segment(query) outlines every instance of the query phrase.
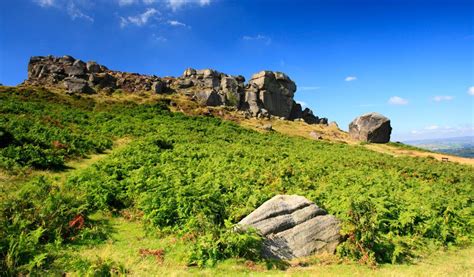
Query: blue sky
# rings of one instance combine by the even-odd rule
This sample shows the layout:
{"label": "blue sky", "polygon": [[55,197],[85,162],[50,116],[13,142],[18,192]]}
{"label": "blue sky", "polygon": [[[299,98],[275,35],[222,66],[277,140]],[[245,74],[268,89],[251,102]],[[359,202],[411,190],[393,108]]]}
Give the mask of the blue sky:
{"label": "blue sky", "polygon": [[202,68],[213,68],[229,74],[242,74],[248,79],[252,74],[264,69],[286,72],[297,84],[298,88],[295,98],[313,109],[316,114],[337,122],[345,130],[351,120],[362,113],[376,111],[390,117],[393,129],[392,140],[403,140],[474,135],[474,0],[447,0],[443,1],[411,0],[344,1],[340,0],[313,1],[283,0],[264,1],[208,0],[1,0],[0,5],[0,84],[15,85],[27,78],[27,65],[29,57],[35,55],[70,55],[85,60],[94,60],[112,69],[164,76],[179,76],[187,67]]}

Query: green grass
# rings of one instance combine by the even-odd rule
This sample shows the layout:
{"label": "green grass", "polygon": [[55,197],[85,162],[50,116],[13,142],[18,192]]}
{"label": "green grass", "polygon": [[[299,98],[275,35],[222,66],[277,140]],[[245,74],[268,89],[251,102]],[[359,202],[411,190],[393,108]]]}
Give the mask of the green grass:
{"label": "green grass", "polygon": [[[411,264],[397,265],[381,265],[375,268],[371,268],[357,263],[328,256],[319,256],[307,258],[295,263],[284,270],[274,268],[270,270],[265,262],[252,263],[241,259],[230,259],[217,265],[216,267],[203,269],[186,266],[186,259],[187,251],[190,247],[189,242],[184,239],[173,236],[146,234],[140,222],[128,221],[122,218],[110,218],[113,232],[109,240],[100,245],[75,247],[65,253],[70,254],[75,254],[86,260],[109,259],[121,264],[129,270],[127,274],[131,276],[276,276],[280,275],[295,276],[472,276],[474,272],[474,247],[456,250],[436,251],[429,251],[421,258],[414,260]],[[165,253],[164,260],[160,262],[153,256],[143,256],[139,254],[140,249],[163,249]]]}
{"label": "green grass", "polygon": [[[267,271],[267,267],[285,265],[263,260],[252,252],[259,241],[251,234],[230,233],[233,225],[275,194],[299,194],[315,202],[342,220],[342,233],[345,239],[338,249],[338,255],[345,263],[323,267],[330,271],[371,273],[370,265],[381,264],[379,271],[415,270],[411,264],[428,253],[448,248],[470,247],[473,239],[473,220],[474,174],[471,167],[424,158],[396,157],[371,151],[364,147],[310,140],[273,133],[264,134],[244,129],[232,123],[209,117],[191,117],[169,111],[162,103],[98,102],[88,98],[71,98],[43,90],[15,89],[0,90],[0,124],[14,139],[0,151],[1,184],[0,265],[11,275],[22,273],[57,273],[64,270],[80,275],[108,272],[160,272],[220,275],[244,273],[279,274],[280,270]],[[137,252],[143,248],[164,250],[165,258],[160,266],[153,257],[141,257]],[[119,216],[132,211],[138,222],[126,221]],[[307,268],[291,267],[284,272],[305,274]],[[78,227],[70,222],[79,218],[84,219],[84,227]],[[469,272],[470,268],[460,266],[456,273]],[[23,156],[25,148],[36,150],[31,155]],[[210,268],[194,268],[189,264],[199,264]],[[248,262],[241,257],[252,257],[254,261]],[[41,159],[45,152],[50,159]],[[358,261],[369,265],[359,267]]]}

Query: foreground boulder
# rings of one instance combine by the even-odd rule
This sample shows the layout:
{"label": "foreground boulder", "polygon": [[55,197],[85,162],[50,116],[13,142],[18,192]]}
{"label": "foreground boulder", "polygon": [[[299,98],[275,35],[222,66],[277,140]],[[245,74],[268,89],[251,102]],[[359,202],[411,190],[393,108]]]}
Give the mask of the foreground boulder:
{"label": "foreground boulder", "polygon": [[390,119],[378,113],[373,112],[359,116],[352,121],[349,126],[349,134],[353,139],[367,142],[380,143],[386,143],[390,141],[390,137],[392,129],[390,123]]}
{"label": "foreground boulder", "polygon": [[295,195],[277,195],[264,203],[258,208],[238,223],[243,229],[252,227],[259,231],[265,239],[262,250],[262,254],[265,258],[284,259],[286,260],[315,254],[328,253],[334,253],[340,239],[340,221],[304,197]]}

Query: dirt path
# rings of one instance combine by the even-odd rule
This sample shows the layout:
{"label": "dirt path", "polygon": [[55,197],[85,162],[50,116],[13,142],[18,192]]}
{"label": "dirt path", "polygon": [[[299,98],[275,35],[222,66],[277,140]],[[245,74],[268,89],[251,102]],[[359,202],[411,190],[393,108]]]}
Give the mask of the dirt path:
{"label": "dirt path", "polygon": [[105,151],[105,152],[96,154],[92,154],[85,158],[71,160],[66,162],[66,169],[61,171],[41,170],[32,170],[21,174],[15,175],[11,175],[5,172],[0,171],[0,193],[7,192],[5,191],[15,190],[18,184],[22,184],[27,181],[36,176],[46,176],[51,178],[49,179],[55,180],[60,183],[66,180],[67,176],[73,172],[77,170],[83,169],[100,160],[108,156],[113,152],[121,149],[127,146],[131,141],[131,139],[127,137],[115,140],[113,145],[111,149]]}

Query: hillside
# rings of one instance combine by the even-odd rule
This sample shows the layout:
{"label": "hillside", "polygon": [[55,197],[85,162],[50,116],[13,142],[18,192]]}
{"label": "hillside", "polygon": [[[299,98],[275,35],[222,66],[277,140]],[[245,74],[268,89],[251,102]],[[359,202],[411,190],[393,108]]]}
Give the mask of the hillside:
{"label": "hillside", "polygon": [[[352,261],[372,266],[389,263],[404,264],[417,261],[428,253],[448,248],[472,245],[472,211],[474,174],[470,166],[441,162],[431,158],[388,155],[367,149],[367,145],[351,142],[347,135],[335,127],[271,119],[273,132],[258,127],[270,121],[247,118],[235,109],[218,107],[203,107],[181,96],[133,95],[119,92],[109,95],[67,95],[59,91],[25,87],[0,89],[0,125],[2,129],[0,155],[1,218],[0,241],[2,271],[9,275],[24,273],[45,274],[75,273],[79,275],[108,273],[138,275],[148,272],[157,275],[164,270],[172,274],[199,273],[217,275],[257,272],[273,274],[290,267],[298,273],[306,265],[317,272],[319,263],[344,264],[340,269],[354,266]],[[235,233],[232,226],[264,202],[276,194],[296,194],[305,196],[341,220],[344,240],[338,249],[337,257],[320,257],[293,263],[266,260],[259,257],[260,238],[255,232]],[[459,254],[467,259],[454,275],[472,272],[472,261],[467,254]],[[305,139],[312,131],[321,133],[322,139]],[[189,116],[202,113],[207,116]]]}

